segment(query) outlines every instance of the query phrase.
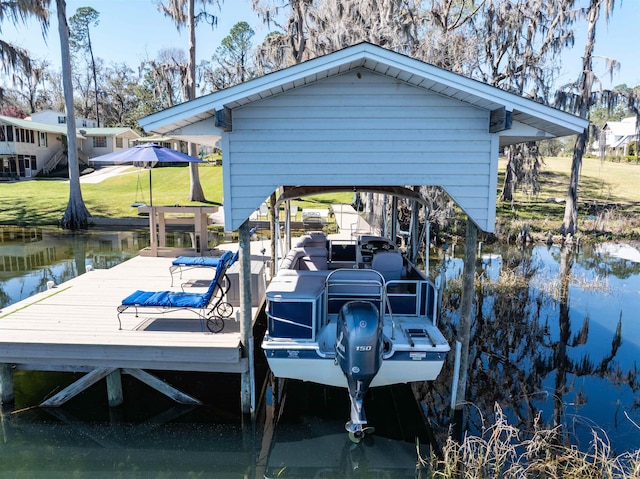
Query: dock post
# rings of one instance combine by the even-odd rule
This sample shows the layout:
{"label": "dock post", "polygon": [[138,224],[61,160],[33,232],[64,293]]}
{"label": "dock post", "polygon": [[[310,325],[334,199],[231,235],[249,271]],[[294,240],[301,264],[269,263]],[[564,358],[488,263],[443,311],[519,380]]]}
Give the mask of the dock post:
{"label": "dock post", "polygon": [[4,363],[0,363],[0,405],[4,407],[11,406],[14,402],[13,374],[12,369],[10,364]]}
{"label": "dock post", "polygon": [[115,407],[123,405],[123,393],[121,375],[121,369],[116,369],[106,377],[107,391],[108,399],[108,403],[110,407]]}
{"label": "dock post", "polygon": [[460,323],[458,329],[459,340],[461,344],[459,374],[459,380],[456,386],[456,400],[452,414],[459,426],[461,425],[463,416],[463,408],[466,397],[466,388],[468,373],[469,351],[474,290],[476,252],[477,232],[477,228],[468,216],[467,220],[463,268],[463,275],[462,296],[460,310]]}
{"label": "dock post", "polygon": [[251,259],[250,244],[249,223],[245,221],[240,227],[238,231],[239,235],[240,263],[240,269],[239,273],[241,316],[240,321],[240,331],[241,341],[244,352],[244,357],[249,359],[249,371],[241,373],[241,408],[243,414],[252,414],[252,391],[254,391],[254,387],[252,383],[254,365],[252,359],[253,359],[252,342],[250,339],[252,336],[252,309],[251,286]]}
{"label": "dock post", "polygon": [[278,223],[276,219],[279,213],[276,209],[276,203],[277,199],[275,191],[270,197],[270,222],[269,220],[270,228],[270,233],[271,241],[270,254],[271,258],[270,267],[270,278],[273,278],[275,275],[275,270],[277,254],[277,242],[278,236],[276,233],[278,227]]}

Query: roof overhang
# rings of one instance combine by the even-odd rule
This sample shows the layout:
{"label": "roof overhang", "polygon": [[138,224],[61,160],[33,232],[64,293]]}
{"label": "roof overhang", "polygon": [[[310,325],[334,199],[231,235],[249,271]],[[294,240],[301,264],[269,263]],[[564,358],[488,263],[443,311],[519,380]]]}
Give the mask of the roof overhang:
{"label": "roof overhang", "polygon": [[500,146],[521,142],[580,134],[588,125],[588,121],[576,116],[520,96],[368,43],[362,43],[249,81],[175,106],[140,119],[139,123],[145,131],[171,136],[204,144],[216,143],[224,129],[216,126],[216,113],[235,108],[297,88],[303,87],[319,80],[344,73],[357,68],[364,68],[428,90],[492,112],[503,109],[512,117],[513,121],[529,127],[534,134],[518,135],[500,134]]}

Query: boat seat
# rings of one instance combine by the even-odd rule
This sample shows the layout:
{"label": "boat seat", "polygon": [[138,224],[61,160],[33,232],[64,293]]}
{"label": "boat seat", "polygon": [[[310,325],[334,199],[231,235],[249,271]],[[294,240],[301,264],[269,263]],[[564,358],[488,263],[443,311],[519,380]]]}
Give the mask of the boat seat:
{"label": "boat seat", "polygon": [[379,251],[373,256],[372,263],[372,268],[380,273],[386,281],[399,280],[402,278],[403,268],[403,262],[402,255],[397,251]]}
{"label": "boat seat", "polygon": [[313,232],[308,234],[301,237],[295,246],[298,247],[314,247],[327,248],[327,236],[323,233],[317,232]]}
{"label": "boat seat", "polygon": [[328,269],[328,262],[327,264],[328,253],[327,249],[323,247],[296,247],[291,250],[283,260],[279,267],[282,269],[307,270],[313,271],[324,270]]}

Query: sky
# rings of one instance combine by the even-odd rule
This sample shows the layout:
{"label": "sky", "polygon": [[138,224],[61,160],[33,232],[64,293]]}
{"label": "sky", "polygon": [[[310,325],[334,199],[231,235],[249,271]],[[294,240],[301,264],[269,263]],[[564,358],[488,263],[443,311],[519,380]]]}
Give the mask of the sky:
{"label": "sky", "polygon": [[[95,55],[108,63],[123,62],[134,68],[143,60],[156,58],[162,48],[177,47],[186,51],[188,46],[186,30],[179,33],[170,19],[159,12],[155,6],[156,0],[67,0],[67,17],[72,16],[79,7],[91,6],[100,13],[99,25],[91,30]],[[609,25],[601,18],[597,30],[594,69],[606,88],[625,83],[629,86],[640,85],[640,62],[638,58],[640,15],[640,0],[618,0]],[[247,21],[255,31],[254,44],[259,43],[269,32],[252,11],[249,0],[225,0],[220,7],[208,6],[209,11],[218,17],[218,24],[213,29],[202,24],[196,29],[198,61],[209,60],[222,40],[238,21]],[[15,28],[7,21],[0,26],[3,39],[27,49],[34,58],[48,59],[52,65],[60,65],[56,12],[52,12],[51,24],[47,42],[43,39],[39,25],[33,22]],[[581,30],[576,32],[576,46],[563,54],[558,85],[574,81],[580,68],[586,33],[586,25],[582,24]],[[617,59],[621,64],[619,72],[615,73],[612,80],[606,74],[604,57]]]}
{"label": "sky", "polygon": [[[100,13],[98,26],[91,28],[94,55],[105,60],[107,64],[124,62],[134,69],[144,60],[156,58],[159,51],[165,48],[180,48],[186,52],[188,48],[188,36],[185,28],[179,34],[172,20],[156,9],[157,0],[67,0],[67,18],[71,17],[81,7],[91,7]],[[268,31],[252,11],[250,0],[227,0],[221,3],[221,8],[209,5],[206,10],[218,17],[217,26],[212,27],[200,22],[196,29],[196,53],[198,62],[204,59],[209,60],[224,37],[228,35],[233,25],[241,21],[247,21],[256,33],[253,40],[256,44],[264,38]],[[52,65],[60,65],[60,52],[58,36],[58,25],[55,10],[55,1],[52,1],[53,8],[48,35],[48,40],[44,41],[39,24],[30,21],[26,26],[20,25],[16,28],[9,22],[5,22],[0,26],[3,39],[28,50],[32,57],[49,60]]]}

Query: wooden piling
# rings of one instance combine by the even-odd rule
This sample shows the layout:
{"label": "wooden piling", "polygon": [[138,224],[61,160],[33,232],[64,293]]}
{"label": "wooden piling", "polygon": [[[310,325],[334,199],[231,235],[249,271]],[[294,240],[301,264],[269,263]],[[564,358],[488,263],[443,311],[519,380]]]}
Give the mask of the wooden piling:
{"label": "wooden piling", "polygon": [[243,414],[252,414],[252,393],[255,389],[252,383],[254,365],[252,360],[253,356],[251,349],[252,325],[251,271],[251,260],[250,243],[249,226],[248,222],[244,222],[239,229],[239,246],[240,252],[239,256],[240,264],[239,278],[240,290],[241,317],[240,320],[240,338],[243,350],[243,356],[249,359],[248,371],[241,373],[241,409]]}
{"label": "wooden piling", "polygon": [[119,406],[123,404],[123,390],[122,386],[121,373],[120,369],[113,370],[113,372],[106,376],[108,403],[110,407],[115,407]]}
{"label": "wooden piling", "polygon": [[457,385],[453,385],[456,389],[456,399],[454,409],[452,413],[454,417],[461,418],[464,403],[466,399],[466,386],[468,374],[469,350],[474,290],[475,267],[477,234],[477,228],[471,219],[467,218],[464,258],[463,263],[463,275],[462,296],[460,310],[460,322],[458,330],[458,339],[461,343],[460,358],[459,377]]}
{"label": "wooden piling", "polygon": [[11,406],[14,402],[13,374],[13,372],[10,364],[0,363],[0,405],[4,407]]}

